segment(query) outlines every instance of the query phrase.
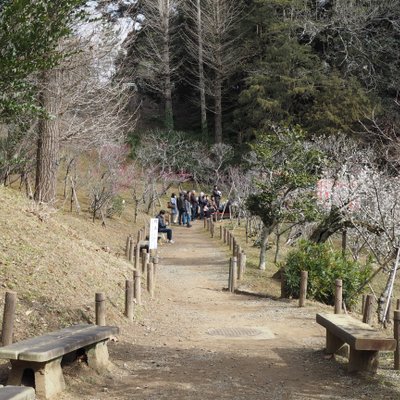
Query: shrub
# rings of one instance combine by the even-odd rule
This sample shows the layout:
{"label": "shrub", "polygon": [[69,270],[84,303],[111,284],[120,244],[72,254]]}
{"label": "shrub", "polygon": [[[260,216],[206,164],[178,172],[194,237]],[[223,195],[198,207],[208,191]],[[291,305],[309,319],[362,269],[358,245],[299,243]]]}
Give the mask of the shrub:
{"label": "shrub", "polygon": [[307,293],[308,297],[324,303],[334,305],[335,279],[342,279],[343,285],[343,299],[347,307],[350,308],[356,303],[356,292],[359,288],[371,274],[371,268],[368,262],[364,267],[354,260],[350,260],[343,256],[341,252],[334,250],[326,243],[318,244],[306,241],[300,241],[299,248],[289,253],[284,265],[285,271],[287,293],[294,297],[299,297],[300,281],[300,274],[302,270],[308,271],[308,284]]}

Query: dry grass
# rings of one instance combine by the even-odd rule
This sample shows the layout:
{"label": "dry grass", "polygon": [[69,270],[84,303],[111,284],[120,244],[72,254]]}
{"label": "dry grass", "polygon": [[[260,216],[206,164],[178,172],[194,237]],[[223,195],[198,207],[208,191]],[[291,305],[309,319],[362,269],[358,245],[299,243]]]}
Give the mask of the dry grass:
{"label": "dry grass", "polygon": [[129,215],[124,215],[119,219],[109,219],[107,229],[102,228],[99,221],[92,223],[86,212],[78,215],[37,206],[13,189],[0,187],[0,201],[2,205],[0,212],[0,303],[4,301],[5,290],[15,290],[18,295],[18,303],[15,327],[15,336],[17,340],[81,321],[94,322],[94,292],[105,292],[109,300],[107,308],[107,321],[111,324],[120,324],[123,317],[125,279],[132,279],[132,266],[125,260],[124,253],[125,240],[128,233],[136,233],[129,221]]}

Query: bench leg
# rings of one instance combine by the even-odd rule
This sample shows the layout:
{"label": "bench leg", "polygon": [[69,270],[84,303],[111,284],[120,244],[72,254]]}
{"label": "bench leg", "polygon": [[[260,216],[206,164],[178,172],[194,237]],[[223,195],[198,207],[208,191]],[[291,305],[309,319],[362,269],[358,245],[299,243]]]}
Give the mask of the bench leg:
{"label": "bench leg", "polygon": [[350,348],[350,355],[348,367],[348,372],[356,372],[358,371],[363,372],[367,372],[376,373],[379,361],[379,351],[365,351],[355,350],[352,348]]}
{"label": "bench leg", "polygon": [[341,348],[345,346],[345,342],[335,336],[330,332],[327,329],[326,334],[326,353],[331,354],[333,354],[338,353]]}
{"label": "bench leg", "polygon": [[99,372],[106,370],[109,366],[109,355],[107,345],[107,340],[106,340],[87,347],[85,348],[87,357],[88,366],[94,369]]}
{"label": "bench leg", "polygon": [[64,390],[65,386],[64,378],[62,372],[61,363],[62,357],[45,363],[16,360],[11,360],[12,368],[7,384],[12,385],[21,385],[24,373],[27,370],[32,370],[34,375],[34,383],[37,396],[45,399],[49,399],[58,393]]}

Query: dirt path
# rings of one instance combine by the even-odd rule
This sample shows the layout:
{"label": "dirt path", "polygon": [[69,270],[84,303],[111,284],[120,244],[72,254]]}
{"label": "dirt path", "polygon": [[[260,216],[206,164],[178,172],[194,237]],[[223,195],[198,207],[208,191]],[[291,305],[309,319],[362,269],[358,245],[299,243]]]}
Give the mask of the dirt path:
{"label": "dirt path", "polygon": [[395,388],[377,383],[387,380],[388,376],[380,374],[375,378],[366,379],[348,375],[343,364],[337,361],[326,359],[321,350],[324,345],[324,330],[315,323],[316,306],[299,309],[296,302],[285,302],[240,295],[234,295],[222,290],[227,284],[227,263],[228,255],[224,247],[212,242],[203,231],[201,222],[196,222],[192,228],[179,227],[174,229],[176,244],[163,246],[160,250],[161,264],[157,279],[156,299],[146,304],[141,323],[131,331],[124,330],[118,343],[110,345],[111,358],[114,364],[113,370],[105,376],[73,374],[67,374],[68,389],[62,399],[192,399],[360,399],[398,399],[399,395]]}

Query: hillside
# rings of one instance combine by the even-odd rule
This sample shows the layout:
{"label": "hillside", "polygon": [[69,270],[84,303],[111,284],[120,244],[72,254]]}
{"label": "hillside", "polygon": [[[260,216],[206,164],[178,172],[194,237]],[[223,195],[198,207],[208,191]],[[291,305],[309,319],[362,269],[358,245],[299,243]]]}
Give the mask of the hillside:
{"label": "hillside", "polygon": [[92,223],[88,215],[75,215],[46,208],[42,209],[12,189],[0,187],[0,201],[2,205],[0,212],[0,306],[2,310],[6,290],[15,290],[18,295],[18,302],[15,326],[15,341],[70,324],[81,322],[94,322],[94,292],[105,292],[109,300],[107,306],[107,323],[120,325],[123,323],[124,291],[125,280],[132,276],[132,266],[124,259],[124,246],[128,226],[124,220],[110,220],[107,229],[102,228],[100,222]]}

